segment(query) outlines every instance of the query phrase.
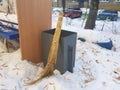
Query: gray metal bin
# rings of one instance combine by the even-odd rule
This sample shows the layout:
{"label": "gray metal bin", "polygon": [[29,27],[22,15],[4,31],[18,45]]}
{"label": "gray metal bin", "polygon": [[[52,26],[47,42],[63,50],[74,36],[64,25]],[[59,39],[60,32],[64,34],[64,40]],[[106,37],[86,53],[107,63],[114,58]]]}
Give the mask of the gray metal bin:
{"label": "gray metal bin", "polygon": [[[62,74],[66,72],[67,71],[73,72],[73,68],[75,63],[75,59],[76,43],[77,33],[69,31],[62,30],[61,33],[60,41],[59,42],[59,46],[58,53],[57,62],[55,66],[55,69],[58,69],[61,73]],[[44,65],[46,65],[49,51],[51,46],[51,44],[55,30],[56,29],[52,29],[50,30],[44,31],[42,32],[42,36],[43,52],[43,61]]]}

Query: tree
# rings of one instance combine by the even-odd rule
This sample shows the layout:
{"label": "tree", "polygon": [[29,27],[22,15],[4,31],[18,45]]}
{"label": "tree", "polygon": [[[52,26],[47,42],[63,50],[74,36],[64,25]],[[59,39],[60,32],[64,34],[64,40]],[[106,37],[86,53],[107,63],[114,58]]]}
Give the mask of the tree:
{"label": "tree", "polygon": [[95,27],[95,23],[97,15],[99,4],[99,0],[91,0],[90,6],[90,10],[87,21],[86,22],[85,29],[93,29]]}

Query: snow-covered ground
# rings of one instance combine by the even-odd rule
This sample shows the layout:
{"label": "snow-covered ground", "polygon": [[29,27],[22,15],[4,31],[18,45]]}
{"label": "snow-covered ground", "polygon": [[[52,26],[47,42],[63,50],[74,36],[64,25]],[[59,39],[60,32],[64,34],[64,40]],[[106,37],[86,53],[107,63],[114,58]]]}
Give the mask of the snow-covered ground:
{"label": "snow-covered ground", "polygon": [[[98,21],[96,23],[96,28],[93,30],[85,30],[84,27],[85,21],[84,21],[80,18],[76,19],[72,19],[64,18],[63,22],[62,29],[77,32],[77,38],[81,37],[82,38],[86,39],[86,43],[79,40],[77,40],[76,49],[76,55],[74,71],[73,73],[68,72],[68,71],[61,75],[58,70],[55,70],[53,75],[51,77],[47,77],[42,80],[42,81],[35,85],[30,86],[26,86],[24,82],[29,82],[37,78],[37,76],[42,69],[42,68],[41,64],[36,65],[26,60],[23,61],[21,60],[20,49],[12,53],[8,53],[4,51],[6,50],[2,43],[0,43],[0,90],[120,90],[120,39],[120,20],[116,21],[118,22]],[[110,40],[110,38],[113,42],[113,49],[111,50],[105,49],[93,43],[99,41],[105,42]],[[52,15],[53,19],[52,20],[52,27],[55,28],[58,17],[57,13]],[[12,21],[17,22],[17,17],[14,15],[11,15],[7,16],[7,20],[8,19]],[[0,18],[5,19],[6,19],[5,14],[0,13]]]}

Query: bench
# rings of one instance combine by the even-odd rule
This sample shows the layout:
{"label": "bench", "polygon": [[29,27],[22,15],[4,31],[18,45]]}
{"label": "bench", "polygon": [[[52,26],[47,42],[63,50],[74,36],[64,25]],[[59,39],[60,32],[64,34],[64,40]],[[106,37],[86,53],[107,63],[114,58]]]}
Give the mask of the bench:
{"label": "bench", "polygon": [[[14,39],[18,39],[19,38],[19,34],[18,29],[7,25],[8,24],[17,25],[19,24],[16,23],[7,21],[0,19],[1,22],[2,20],[2,23],[0,23],[0,36],[4,37],[4,38],[13,40]],[[7,24],[3,24],[3,23],[7,23]],[[4,29],[4,27],[5,27],[5,28]]]}
{"label": "bench", "polygon": [[[16,40],[19,38],[18,25],[17,23],[12,22],[0,19],[0,35],[3,39],[4,41],[3,42],[5,45],[7,52],[9,52],[8,41],[9,40],[13,40],[11,41]],[[18,28],[13,27],[15,26]],[[10,24],[10,25],[9,26],[9,24]]]}

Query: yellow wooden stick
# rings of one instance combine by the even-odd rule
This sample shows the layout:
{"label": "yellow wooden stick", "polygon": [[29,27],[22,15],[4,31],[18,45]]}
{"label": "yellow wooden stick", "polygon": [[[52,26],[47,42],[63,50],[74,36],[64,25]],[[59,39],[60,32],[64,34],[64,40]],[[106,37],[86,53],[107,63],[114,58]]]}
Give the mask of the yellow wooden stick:
{"label": "yellow wooden stick", "polygon": [[56,63],[58,50],[59,42],[60,37],[61,33],[62,22],[63,16],[63,12],[60,12],[59,15],[57,24],[55,32],[53,38],[49,53],[48,58],[47,64],[46,65],[42,72],[40,74],[38,79],[32,82],[27,84],[28,85],[32,85],[38,82],[43,78],[47,76],[48,76],[52,75],[54,70],[54,66]]}

